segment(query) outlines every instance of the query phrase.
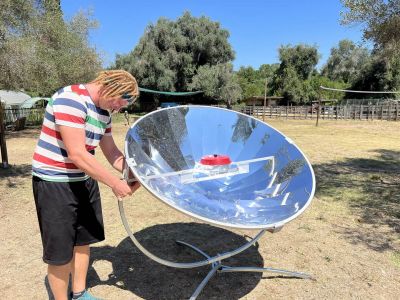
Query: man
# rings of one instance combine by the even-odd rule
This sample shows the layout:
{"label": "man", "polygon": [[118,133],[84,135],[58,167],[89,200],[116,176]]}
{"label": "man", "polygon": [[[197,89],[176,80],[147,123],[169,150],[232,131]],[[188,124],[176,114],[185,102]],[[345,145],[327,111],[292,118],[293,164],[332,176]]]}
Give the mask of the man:
{"label": "man", "polygon": [[70,273],[72,280],[73,299],[96,299],[86,291],[86,279],[90,253],[89,244],[104,240],[104,232],[99,189],[97,180],[109,186],[118,199],[132,194],[138,187],[138,183],[131,186],[125,181],[114,175],[101,165],[94,157],[94,149],[99,146],[110,164],[119,171],[123,170],[124,156],[114,143],[111,127],[111,114],[132,103],[139,94],[137,82],[131,74],[122,70],[102,71],[91,83],[68,86],[55,93],[47,105],[41,133],[33,156],[32,173],[33,190],[43,245],[43,261],[48,264],[48,279],[51,289],[56,300],[68,299],[67,292]]}

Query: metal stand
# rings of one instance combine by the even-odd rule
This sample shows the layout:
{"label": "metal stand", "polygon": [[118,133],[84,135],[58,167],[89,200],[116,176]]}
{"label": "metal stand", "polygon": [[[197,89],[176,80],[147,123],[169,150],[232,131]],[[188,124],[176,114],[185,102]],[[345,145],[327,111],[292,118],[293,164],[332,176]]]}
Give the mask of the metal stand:
{"label": "metal stand", "polygon": [[199,285],[191,297],[190,300],[196,299],[208,282],[216,273],[239,272],[269,272],[281,274],[286,276],[307,279],[314,279],[311,275],[299,272],[295,272],[271,268],[247,267],[232,267],[226,266],[221,263],[223,259],[229,258],[242,252],[250,247],[254,244],[265,234],[266,230],[264,229],[260,231],[257,235],[244,245],[232,251],[226,252],[212,257],[207,254],[198,248],[192,245],[182,241],[176,241],[177,245],[185,246],[195,251],[205,257],[205,260],[189,263],[180,263],[168,261],[158,257],[144,248],[134,236],[127,222],[122,201],[118,201],[121,218],[124,226],[129,236],[135,245],[148,257],[159,263],[170,267],[181,268],[193,268],[207,265],[211,265],[211,269],[207,275]]}

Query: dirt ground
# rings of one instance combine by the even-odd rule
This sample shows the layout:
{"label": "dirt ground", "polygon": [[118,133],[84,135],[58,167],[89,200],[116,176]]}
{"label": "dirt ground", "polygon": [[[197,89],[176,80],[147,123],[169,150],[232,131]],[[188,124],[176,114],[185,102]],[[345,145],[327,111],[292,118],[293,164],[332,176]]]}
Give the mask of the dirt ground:
{"label": "dirt ground", "polygon": [[[272,273],[234,273],[216,274],[197,299],[400,299],[400,122],[322,121],[317,129],[312,121],[267,120],[270,124],[292,138],[309,158],[315,170],[317,182],[317,192],[312,204],[301,216],[288,224],[279,232],[265,235],[257,245],[238,255],[223,262],[227,265],[272,267],[309,273],[316,277],[315,281],[278,276]],[[7,134],[7,141],[10,169],[0,169],[0,264],[3,270],[0,279],[1,299],[48,299],[48,285],[46,281],[46,267],[41,259],[41,242],[31,189],[30,164],[33,150],[39,133],[39,129],[27,129],[23,131]],[[120,218],[116,199],[107,187],[101,185],[106,240],[93,246],[87,284],[94,295],[106,299],[188,299],[208,271],[209,267],[182,270],[163,266],[149,259],[136,248],[128,238]],[[127,216],[137,237],[147,249],[164,258],[183,261],[200,260],[200,256],[178,246],[173,242],[178,239],[195,244],[212,256],[236,247],[257,232],[231,231],[200,223],[166,206],[151,196],[142,188],[135,195],[124,201]],[[127,127],[122,122],[114,127],[116,142],[122,146]],[[97,156],[105,165],[105,160],[99,150]]]}

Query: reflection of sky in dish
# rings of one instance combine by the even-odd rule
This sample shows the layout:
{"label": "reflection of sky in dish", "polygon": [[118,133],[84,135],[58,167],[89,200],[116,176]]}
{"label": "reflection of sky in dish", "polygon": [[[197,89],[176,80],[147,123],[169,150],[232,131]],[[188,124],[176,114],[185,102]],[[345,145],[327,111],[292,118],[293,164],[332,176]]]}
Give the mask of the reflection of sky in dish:
{"label": "reflection of sky in dish", "polygon": [[[228,226],[265,228],[277,223],[283,223],[304,207],[310,199],[314,184],[312,170],[300,151],[281,134],[264,123],[235,112],[208,107],[175,107],[150,114],[139,121],[127,133],[127,157],[134,160],[135,165],[131,166],[140,179],[157,197],[176,208],[211,222],[216,222]],[[203,156],[213,154],[228,155],[234,163],[257,158],[274,157],[261,161],[248,163],[248,173],[223,175],[218,178],[208,179],[208,173],[195,173]],[[183,178],[188,174],[194,178],[204,177],[208,180],[183,182]],[[233,163],[230,167],[233,171],[235,167]]]}

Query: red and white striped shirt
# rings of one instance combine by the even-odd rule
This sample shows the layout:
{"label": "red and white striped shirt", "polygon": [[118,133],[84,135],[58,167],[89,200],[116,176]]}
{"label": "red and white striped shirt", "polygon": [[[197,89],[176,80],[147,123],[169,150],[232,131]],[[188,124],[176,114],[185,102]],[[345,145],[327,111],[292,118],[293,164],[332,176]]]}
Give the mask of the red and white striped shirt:
{"label": "red and white striped shirt", "polygon": [[32,170],[32,174],[44,180],[50,181],[69,182],[86,180],[89,176],[75,166],[73,162],[69,159],[66,149],[59,131],[59,125],[85,129],[86,139],[86,150],[94,155],[94,149],[98,146],[101,139],[104,135],[111,135],[111,119],[110,115],[107,111],[95,106],[89,94],[84,85],[73,85],[63,88],[54,94],[47,105],[41,132],[33,157]]}

